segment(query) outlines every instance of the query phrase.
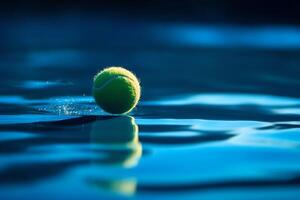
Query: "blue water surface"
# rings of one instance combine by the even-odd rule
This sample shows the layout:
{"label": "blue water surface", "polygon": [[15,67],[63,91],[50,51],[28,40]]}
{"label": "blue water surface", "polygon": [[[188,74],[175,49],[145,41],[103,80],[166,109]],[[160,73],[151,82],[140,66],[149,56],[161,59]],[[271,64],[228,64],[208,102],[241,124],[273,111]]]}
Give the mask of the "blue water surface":
{"label": "blue water surface", "polygon": [[[300,199],[300,80],[300,45],[299,28],[278,26],[254,27],[165,24],[149,24],[110,22],[82,19],[87,29],[75,28],[70,21],[52,18],[38,19],[34,18],[23,24],[17,20],[7,23],[1,37],[6,39],[0,57],[1,86],[0,101],[0,199],[128,199]],[[116,116],[108,115],[96,105],[91,95],[92,77],[102,68],[111,65],[123,65],[135,72],[141,82],[142,96],[140,103],[129,115]],[[113,33],[120,24],[131,28],[122,30],[123,35],[116,41]],[[56,33],[56,26],[70,25]],[[45,27],[42,22],[48,22],[49,26]]]}

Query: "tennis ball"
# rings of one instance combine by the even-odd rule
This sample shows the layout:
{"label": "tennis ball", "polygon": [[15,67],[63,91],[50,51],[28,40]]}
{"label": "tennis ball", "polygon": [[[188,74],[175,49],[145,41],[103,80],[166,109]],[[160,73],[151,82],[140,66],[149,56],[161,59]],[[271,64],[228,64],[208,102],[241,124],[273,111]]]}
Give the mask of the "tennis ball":
{"label": "tennis ball", "polygon": [[109,113],[116,114],[122,114],[130,112],[137,104],[140,98],[141,91],[139,82],[135,75],[129,71],[121,67],[112,66],[104,69],[97,74],[94,78],[93,91],[93,95],[96,102],[103,110]]}

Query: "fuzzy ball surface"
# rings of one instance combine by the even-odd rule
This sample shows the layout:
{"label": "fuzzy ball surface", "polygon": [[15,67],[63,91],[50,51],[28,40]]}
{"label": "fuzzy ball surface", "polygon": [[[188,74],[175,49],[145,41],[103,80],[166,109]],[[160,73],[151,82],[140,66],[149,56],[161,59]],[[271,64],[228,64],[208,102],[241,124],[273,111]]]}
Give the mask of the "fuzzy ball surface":
{"label": "fuzzy ball surface", "polygon": [[130,112],[137,104],[140,98],[141,92],[139,81],[133,73],[121,67],[112,66],[104,69],[95,75],[93,85],[93,95],[96,102],[103,110],[109,113],[116,114],[124,114]]}

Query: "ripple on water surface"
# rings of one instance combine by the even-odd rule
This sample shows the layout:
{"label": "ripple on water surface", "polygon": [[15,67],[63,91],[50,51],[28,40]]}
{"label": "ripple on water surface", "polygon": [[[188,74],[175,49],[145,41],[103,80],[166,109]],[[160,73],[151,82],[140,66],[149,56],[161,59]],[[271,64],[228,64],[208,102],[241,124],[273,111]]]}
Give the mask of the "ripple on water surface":
{"label": "ripple on water surface", "polygon": [[[14,96],[1,97],[0,102],[3,106],[15,105],[35,112],[16,115],[9,111],[0,116],[0,196],[7,197],[14,190],[18,190],[20,194],[40,195],[49,191],[60,191],[60,195],[70,192],[68,188],[72,186],[80,191],[80,197],[84,196],[92,199],[97,197],[132,196],[149,198],[159,194],[169,194],[170,198],[188,193],[191,199],[200,193],[216,199],[226,193],[231,193],[232,197],[241,193],[255,195],[250,191],[260,191],[266,188],[284,187],[281,193],[289,192],[292,197],[300,194],[293,188],[298,187],[300,182],[299,135],[300,128],[299,113],[283,111],[289,109],[294,111],[299,109],[300,100],[296,98],[251,94],[212,94],[195,94],[142,102],[132,116],[108,116],[94,104],[91,97],[59,97],[51,99],[30,99]],[[279,194],[265,192],[271,197]],[[210,192],[219,191],[219,195]],[[256,197],[260,198],[258,192]]]}

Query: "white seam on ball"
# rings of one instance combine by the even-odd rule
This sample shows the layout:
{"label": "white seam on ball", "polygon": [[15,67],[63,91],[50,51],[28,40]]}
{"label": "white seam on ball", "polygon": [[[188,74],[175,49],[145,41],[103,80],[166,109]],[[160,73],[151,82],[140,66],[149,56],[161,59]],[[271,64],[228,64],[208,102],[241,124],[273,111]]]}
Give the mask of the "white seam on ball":
{"label": "white seam on ball", "polygon": [[109,83],[118,78],[122,78],[121,77],[130,79],[131,81],[136,82],[131,78],[130,77],[123,75],[114,75],[114,77],[113,77],[108,80],[100,87],[93,87],[94,90],[101,90],[109,84]]}

